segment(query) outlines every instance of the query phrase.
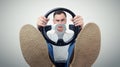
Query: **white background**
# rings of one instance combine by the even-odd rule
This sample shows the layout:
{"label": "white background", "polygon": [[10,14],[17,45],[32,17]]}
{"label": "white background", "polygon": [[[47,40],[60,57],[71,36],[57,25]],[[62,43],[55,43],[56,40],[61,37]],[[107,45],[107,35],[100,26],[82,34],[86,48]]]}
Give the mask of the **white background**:
{"label": "white background", "polygon": [[120,0],[25,0],[0,0],[0,67],[29,67],[27,63],[25,61],[22,55],[20,47],[19,38],[19,32],[21,27],[26,24],[31,24],[35,26],[36,28],[36,23],[37,19],[40,15],[44,15],[47,11],[53,8],[60,7],[64,7],[69,9],[73,11],[75,14],[80,15],[84,18],[85,24],[90,22],[94,22],[100,27],[101,33],[101,49],[100,54],[98,58],[94,64],[93,67],[120,67],[120,50],[119,52],[120,46],[120,6]]}

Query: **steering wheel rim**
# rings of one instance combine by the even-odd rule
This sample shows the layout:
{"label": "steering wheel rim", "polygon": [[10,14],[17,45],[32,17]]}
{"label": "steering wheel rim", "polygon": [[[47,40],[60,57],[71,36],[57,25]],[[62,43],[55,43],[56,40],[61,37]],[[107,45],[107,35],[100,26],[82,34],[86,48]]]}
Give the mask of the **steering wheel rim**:
{"label": "steering wheel rim", "polygon": [[[74,31],[74,34],[71,39],[70,39],[66,42],[65,42],[61,39],[56,42],[52,41],[47,35],[47,31],[51,29],[51,27],[52,26],[48,25],[44,27],[43,26],[41,31],[43,35],[47,42],[51,43],[53,45],[60,46],[64,46],[69,44],[75,41],[76,38],[81,29],[81,27],[80,26],[70,25],[69,28],[70,29]],[[60,10],[67,12],[68,12],[74,19],[75,15],[71,10],[64,8],[55,8],[49,11],[45,14],[45,16],[47,19],[49,15],[54,12]]]}
{"label": "steering wheel rim", "polygon": [[45,17],[48,18],[48,16],[52,13],[56,11],[63,10],[61,11],[65,11],[72,15],[73,19],[75,16],[75,15],[71,10],[64,8],[55,8],[53,9],[52,9],[45,14]]}

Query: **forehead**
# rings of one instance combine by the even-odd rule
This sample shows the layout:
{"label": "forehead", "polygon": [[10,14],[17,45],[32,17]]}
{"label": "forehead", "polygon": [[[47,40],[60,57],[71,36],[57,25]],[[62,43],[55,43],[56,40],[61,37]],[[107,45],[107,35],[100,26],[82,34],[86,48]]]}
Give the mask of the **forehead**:
{"label": "forehead", "polygon": [[60,19],[65,18],[67,17],[62,13],[61,14],[57,14],[53,17],[56,19]]}

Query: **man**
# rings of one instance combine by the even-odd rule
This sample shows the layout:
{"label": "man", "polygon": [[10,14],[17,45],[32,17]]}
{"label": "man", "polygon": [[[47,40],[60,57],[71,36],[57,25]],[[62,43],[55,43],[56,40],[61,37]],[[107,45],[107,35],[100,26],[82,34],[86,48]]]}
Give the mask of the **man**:
{"label": "man", "polygon": [[[33,26],[29,24],[23,26],[20,31],[20,43],[22,52],[24,57],[26,61],[30,66],[31,67],[50,67],[54,64],[57,67],[70,67],[72,64],[72,67],[91,67],[97,58],[99,54],[100,48],[100,41],[101,43],[100,32],[99,27],[94,23],[90,23],[86,24],[77,37],[75,44],[74,42],[69,45],[58,47],[60,46],[55,46],[51,44],[45,40],[40,32]],[[67,34],[67,30],[63,29],[65,28],[64,25],[66,25],[67,22],[66,15],[63,11],[57,12],[55,12],[53,16],[53,22],[54,24],[58,24],[58,26],[56,25],[57,30],[56,28],[55,30],[59,31],[59,33],[63,32],[63,30],[65,31],[64,33],[65,37],[69,39]],[[76,25],[74,26],[83,26],[83,20],[81,16],[76,16],[70,20]],[[42,27],[46,26],[46,25],[49,20],[43,16],[42,16],[38,18],[37,26]],[[55,32],[57,31],[55,31],[47,34],[54,36],[53,34],[57,35],[59,34]],[[64,26],[59,26],[59,24],[62,25]],[[47,45],[46,46],[46,41],[47,43]],[[73,58],[73,63],[72,61]],[[71,34],[70,32],[69,34]],[[59,37],[58,35],[57,37]],[[51,39],[53,39],[52,37]],[[63,38],[64,40],[64,37]]]}
{"label": "man", "polygon": [[[70,44],[66,46],[60,46],[62,47],[58,46],[55,46],[49,43],[47,43],[48,45],[49,54],[52,62],[56,65],[54,66],[61,67],[68,67],[71,62],[72,62],[74,51],[74,46],[72,45],[71,47]],[[48,33],[48,37],[52,40],[56,42],[58,40],[57,38],[59,38],[59,33],[63,32],[63,30],[65,31],[64,34],[63,38],[61,38],[65,40],[63,41],[66,41],[70,39],[72,37],[73,33],[70,32],[66,33],[67,31],[66,29],[67,17],[66,13],[64,11],[58,10],[60,11],[55,11],[55,13],[53,15],[53,24],[59,24],[57,25],[59,26],[55,27],[55,31],[49,31]],[[82,27],[84,23],[83,20],[84,19],[80,16],[78,15],[73,18],[71,20],[75,26],[80,26]],[[38,18],[38,22],[37,23],[38,27],[42,27],[46,26],[47,22],[48,24],[49,19],[44,17],[45,16],[42,16]],[[69,48],[71,48],[72,46],[72,50],[70,52]],[[65,25],[66,26],[61,26],[61,25]],[[70,43],[73,44],[74,44],[75,43]],[[61,35],[60,38],[62,37]],[[51,50],[52,47],[52,52]],[[70,59],[69,57],[70,54]],[[58,34],[58,37],[57,36]]]}

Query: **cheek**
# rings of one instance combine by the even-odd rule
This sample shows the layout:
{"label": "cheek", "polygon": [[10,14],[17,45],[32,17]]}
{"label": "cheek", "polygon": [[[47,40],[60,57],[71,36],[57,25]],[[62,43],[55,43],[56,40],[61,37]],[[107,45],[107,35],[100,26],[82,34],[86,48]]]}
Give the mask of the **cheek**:
{"label": "cheek", "polygon": [[65,21],[62,23],[66,24],[68,22]]}

